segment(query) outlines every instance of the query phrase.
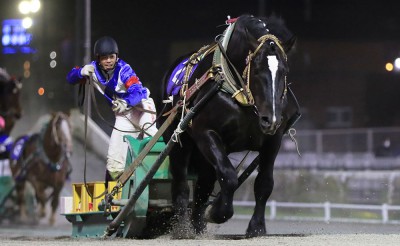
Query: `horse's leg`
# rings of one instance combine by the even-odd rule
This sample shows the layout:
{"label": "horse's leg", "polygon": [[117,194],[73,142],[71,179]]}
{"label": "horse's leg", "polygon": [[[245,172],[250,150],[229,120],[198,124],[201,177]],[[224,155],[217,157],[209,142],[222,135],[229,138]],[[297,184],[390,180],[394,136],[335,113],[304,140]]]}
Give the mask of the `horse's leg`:
{"label": "horse's leg", "polygon": [[16,180],[15,187],[17,196],[16,198],[16,202],[19,207],[19,211],[20,215],[19,220],[22,222],[26,222],[27,220],[27,212],[25,202],[25,180]]}
{"label": "horse's leg", "polygon": [[211,205],[206,209],[205,216],[208,221],[214,223],[224,223],[232,217],[234,212],[233,207],[233,196],[238,184],[238,178],[235,170],[229,159],[227,154],[224,149],[224,146],[218,135],[214,131],[210,131],[197,137],[201,138],[198,145],[199,149],[208,162],[212,164],[215,170],[217,179],[220,185],[221,189],[219,194],[213,201]]}
{"label": "horse's leg", "polygon": [[[174,218],[173,224],[172,237],[177,239],[188,238],[193,238],[194,236],[189,219],[188,208],[190,191],[187,180],[187,171],[188,163],[190,156],[190,151],[189,147],[190,143],[184,143],[182,149],[178,144],[173,148],[169,154],[170,160],[170,171],[173,178],[171,182],[171,191],[173,207]],[[181,140],[183,140],[184,136],[181,136]]]}
{"label": "horse's leg", "polygon": [[45,208],[46,202],[45,185],[42,183],[37,181],[33,181],[32,184],[36,192],[36,198],[38,202],[39,206],[39,218],[44,218],[46,215],[46,206]]}
{"label": "horse's leg", "polygon": [[254,186],[255,206],[253,214],[246,231],[246,237],[266,236],[265,213],[265,209],[267,201],[271,194],[273,190],[274,184],[273,174],[274,162],[280,147],[281,137],[282,136],[278,135],[273,137],[273,139],[266,144],[264,144],[263,148],[259,152],[260,158],[260,162],[258,170],[258,174],[255,180]]}
{"label": "horse's leg", "polygon": [[59,197],[61,190],[61,189],[63,185],[55,187],[52,194],[51,209],[51,214],[49,219],[49,223],[50,225],[54,225],[55,221],[55,216],[59,203]]}
{"label": "horse's leg", "polygon": [[197,177],[196,184],[194,188],[192,214],[192,223],[197,234],[204,233],[206,229],[205,215],[205,211],[208,204],[209,198],[213,190],[216,179],[215,175],[215,171],[211,165],[207,163],[203,156],[197,150],[194,155],[190,164],[195,166],[197,173]]}

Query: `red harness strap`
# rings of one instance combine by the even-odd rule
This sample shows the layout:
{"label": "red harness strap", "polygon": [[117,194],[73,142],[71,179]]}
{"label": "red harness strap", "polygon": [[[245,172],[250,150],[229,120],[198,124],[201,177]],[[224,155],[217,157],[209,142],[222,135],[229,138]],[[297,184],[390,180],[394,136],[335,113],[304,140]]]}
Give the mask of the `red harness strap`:
{"label": "red harness strap", "polygon": [[204,73],[200,79],[196,79],[194,84],[183,93],[185,93],[186,101],[187,101],[203,86],[209,79],[214,78],[214,73],[213,69],[209,69],[206,73]]}

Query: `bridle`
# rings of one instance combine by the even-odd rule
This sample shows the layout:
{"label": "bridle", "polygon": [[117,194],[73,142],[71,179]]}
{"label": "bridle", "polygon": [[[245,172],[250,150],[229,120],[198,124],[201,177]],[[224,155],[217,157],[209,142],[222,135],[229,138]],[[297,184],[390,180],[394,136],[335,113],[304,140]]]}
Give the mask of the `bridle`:
{"label": "bridle", "polygon": [[[275,35],[271,34],[265,34],[258,39],[259,44],[257,47],[254,51],[254,52],[249,51],[249,53],[246,59],[246,66],[243,72],[242,78],[247,82],[246,84],[246,88],[251,94],[250,85],[250,77],[251,63],[253,59],[264,44],[269,40],[271,41],[270,44],[275,44],[280,50],[286,62],[287,60],[287,56],[283,47],[281,44],[281,42]],[[285,75],[284,86],[284,92],[282,96],[282,99],[286,96],[287,92],[287,78]]]}
{"label": "bridle", "polygon": [[[246,59],[246,66],[243,72],[242,78],[247,82],[246,85],[246,90],[250,93],[251,93],[250,84],[251,79],[250,78],[251,65],[254,57],[256,57],[257,54],[263,45],[268,41],[270,41],[269,45],[274,45],[274,44],[278,47],[282,54],[283,58],[287,61],[287,56],[283,47],[281,44],[281,42],[275,35],[271,34],[266,34],[257,39],[259,43],[259,44],[254,51],[254,52],[249,51],[249,53]],[[284,89],[281,98],[282,102],[283,101],[287,94],[288,88],[287,80],[287,76],[285,74],[284,81]],[[261,118],[261,116],[257,107],[255,103],[252,104],[254,112],[257,116],[257,117]],[[279,128],[280,124],[275,124],[274,121],[272,123],[275,129]]]}
{"label": "bridle", "polygon": [[[214,53],[214,57],[213,62],[214,66],[221,66],[225,81],[222,86],[222,89],[229,93],[243,106],[251,106],[255,114],[260,118],[262,117],[259,112],[254,100],[250,87],[251,78],[250,77],[253,58],[257,56],[262,47],[269,41],[269,45],[276,45],[287,63],[287,56],[280,40],[275,35],[268,33],[262,36],[257,40],[259,43],[257,47],[253,51],[249,50],[246,60],[246,65],[241,75],[238,74],[237,70],[230,60],[226,52],[231,35],[232,34],[236,23],[229,23],[228,28],[224,31],[223,38],[218,41],[218,48]],[[284,83],[284,88],[281,98],[282,102],[286,96],[288,89],[287,79],[285,74]],[[279,127],[279,124],[272,123],[275,129]],[[241,88],[237,88],[237,81],[239,81]],[[236,79],[231,75],[236,73]]]}

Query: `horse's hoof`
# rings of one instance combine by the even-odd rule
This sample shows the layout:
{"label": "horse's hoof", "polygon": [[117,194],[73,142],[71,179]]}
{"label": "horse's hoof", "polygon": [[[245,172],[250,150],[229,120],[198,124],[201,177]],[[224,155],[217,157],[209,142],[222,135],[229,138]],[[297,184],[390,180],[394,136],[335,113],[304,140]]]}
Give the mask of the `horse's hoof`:
{"label": "horse's hoof", "polygon": [[205,218],[207,222],[212,223],[220,224],[224,223],[230,219],[233,215],[233,209],[231,210],[227,209],[226,211],[225,209],[225,213],[221,212],[217,212],[213,205],[212,204],[208,206],[205,211]]}
{"label": "horse's hoof", "polygon": [[250,221],[249,225],[246,231],[246,235],[245,233],[246,238],[249,238],[266,236],[267,234],[265,223],[255,223],[252,221]]}
{"label": "horse's hoof", "polygon": [[267,236],[267,234],[265,230],[259,229],[261,230],[251,231],[247,231],[245,235],[246,238],[250,238],[259,237]]}
{"label": "horse's hoof", "polygon": [[171,238],[174,239],[195,239],[196,235],[193,228],[192,229],[191,225],[185,224],[181,223],[183,224],[177,225],[172,229],[171,234]]}
{"label": "horse's hoof", "polygon": [[52,226],[55,224],[55,218],[50,218],[49,221],[49,225]]}
{"label": "horse's hoof", "polygon": [[207,231],[207,223],[203,221],[202,222],[194,223],[193,224],[194,230],[197,235],[205,234]]}

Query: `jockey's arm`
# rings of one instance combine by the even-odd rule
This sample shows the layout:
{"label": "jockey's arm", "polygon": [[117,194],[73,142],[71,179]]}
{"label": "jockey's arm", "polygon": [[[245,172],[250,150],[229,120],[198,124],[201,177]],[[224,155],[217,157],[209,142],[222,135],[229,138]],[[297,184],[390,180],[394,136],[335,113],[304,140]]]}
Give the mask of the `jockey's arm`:
{"label": "jockey's arm", "polygon": [[126,92],[122,94],[121,98],[125,100],[130,107],[134,106],[141,102],[141,100],[147,98],[148,96],[148,89],[143,86],[140,80],[136,74],[133,70],[129,65],[128,65],[122,69],[121,74],[121,80],[124,84],[126,91]]}
{"label": "jockey's arm", "polygon": [[86,81],[86,80],[81,74],[81,72],[82,68],[77,66],[78,67],[74,67],[68,74],[66,78],[69,84],[85,83]]}

